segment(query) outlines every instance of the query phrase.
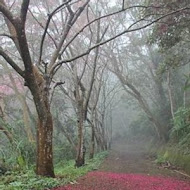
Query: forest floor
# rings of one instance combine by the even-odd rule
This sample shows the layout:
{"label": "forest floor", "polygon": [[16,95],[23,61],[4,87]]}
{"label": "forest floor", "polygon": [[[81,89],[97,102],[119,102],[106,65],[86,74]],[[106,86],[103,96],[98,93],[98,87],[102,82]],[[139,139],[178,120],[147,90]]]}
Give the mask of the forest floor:
{"label": "forest floor", "polygon": [[159,166],[154,162],[155,158],[149,155],[146,149],[142,143],[116,143],[112,148],[109,155],[102,164],[98,171],[89,172],[86,176],[79,178],[75,184],[70,184],[63,187],[54,188],[54,190],[190,190],[190,178],[183,175],[179,173],[174,170],[167,169],[163,167]]}

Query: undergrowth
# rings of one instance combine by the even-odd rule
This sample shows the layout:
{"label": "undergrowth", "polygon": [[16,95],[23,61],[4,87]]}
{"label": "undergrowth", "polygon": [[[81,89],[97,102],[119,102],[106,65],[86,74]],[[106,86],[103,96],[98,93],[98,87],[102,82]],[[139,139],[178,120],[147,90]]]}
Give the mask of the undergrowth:
{"label": "undergrowth", "polygon": [[49,189],[54,187],[63,185],[69,183],[75,183],[76,179],[81,176],[85,175],[87,172],[98,169],[98,168],[104,159],[107,155],[107,152],[103,152],[98,154],[91,160],[87,160],[85,166],[79,168],[75,168],[74,165],[74,160],[69,161],[65,161],[56,165],[55,170],[56,178],[51,178],[36,176],[33,170],[32,169],[23,171],[16,171],[8,172],[4,175],[0,177],[0,189],[5,190],[40,190]]}
{"label": "undergrowth", "polygon": [[180,149],[177,145],[175,146],[173,145],[172,147],[166,146],[162,148],[157,152],[157,156],[156,163],[161,164],[168,162],[169,162],[173,165],[179,167],[182,171],[183,169],[186,173],[190,174],[190,154],[186,154],[180,150]]}

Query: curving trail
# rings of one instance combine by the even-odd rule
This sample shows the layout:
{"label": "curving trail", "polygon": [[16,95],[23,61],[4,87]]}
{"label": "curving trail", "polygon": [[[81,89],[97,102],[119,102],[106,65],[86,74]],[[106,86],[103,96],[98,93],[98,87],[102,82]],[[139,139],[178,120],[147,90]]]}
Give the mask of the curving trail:
{"label": "curving trail", "polygon": [[75,185],[69,185],[62,187],[55,188],[54,190],[190,190],[190,178],[186,178],[186,177],[179,174],[174,171],[158,167],[148,156],[144,147],[142,143],[136,143],[134,142],[129,144],[127,143],[120,143],[115,144],[108,158],[104,162],[101,167],[99,171],[90,172],[85,176],[80,178]]}

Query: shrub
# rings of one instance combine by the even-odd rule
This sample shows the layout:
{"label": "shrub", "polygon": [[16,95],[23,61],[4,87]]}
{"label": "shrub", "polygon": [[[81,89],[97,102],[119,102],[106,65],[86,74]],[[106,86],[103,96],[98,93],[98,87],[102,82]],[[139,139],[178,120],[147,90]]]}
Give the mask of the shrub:
{"label": "shrub", "polygon": [[173,120],[173,126],[171,130],[170,137],[174,142],[183,144],[187,142],[189,138],[186,138],[189,136],[190,132],[190,119],[189,121],[190,115],[190,109],[185,108],[181,107],[182,108],[179,108],[175,114],[175,116]]}

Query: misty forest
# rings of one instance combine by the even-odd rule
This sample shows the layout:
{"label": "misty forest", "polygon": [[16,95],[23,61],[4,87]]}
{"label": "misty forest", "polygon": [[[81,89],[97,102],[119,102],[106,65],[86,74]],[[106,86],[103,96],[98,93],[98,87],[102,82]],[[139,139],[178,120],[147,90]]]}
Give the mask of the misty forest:
{"label": "misty forest", "polygon": [[0,0],[0,190],[103,190],[190,190],[190,16],[190,0],[56,0]]}

